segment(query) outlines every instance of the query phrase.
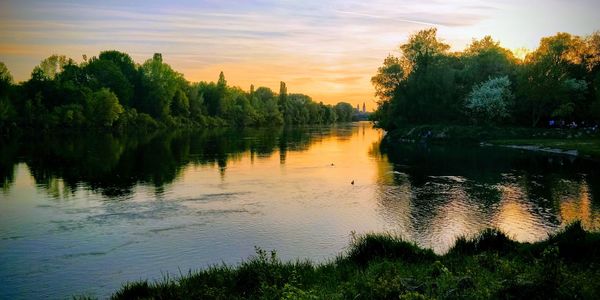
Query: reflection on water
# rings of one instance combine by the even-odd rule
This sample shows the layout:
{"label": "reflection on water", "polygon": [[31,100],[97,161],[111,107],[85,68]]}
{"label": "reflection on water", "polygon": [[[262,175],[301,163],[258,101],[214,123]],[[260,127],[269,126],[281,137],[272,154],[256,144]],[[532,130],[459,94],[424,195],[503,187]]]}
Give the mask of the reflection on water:
{"label": "reflection on water", "polygon": [[459,235],[471,235],[491,226],[499,228],[520,241],[536,241],[579,218],[587,229],[600,229],[600,177],[598,165],[571,158],[504,148],[415,145],[399,145],[379,150],[383,132],[371,128],[368,122],[328,127],[283,128],[166,132],[147,135],[84,134],[23,136],[0,140],[0,255],[0,298],[62,297],[86,292],[103,298],[125,281],[143,278],[161,278],[163,273],[174,274],[220,262],[235,263],[252,254],[255,246],[278,250],[284,259],[307,258],[320,261],[333,257],[347,246],[350,232],[392,231],[440,253],[446,251]]}
{"label": "reflection on water", "polygon": [[598,164],[569,157],[550,155],[492,147],[437,146],[421,144],[417,145],[397,145],[386,151],[394,171],[380,174],[388,184],[378,186],[378,194],[381,214],[389,221],[397,224],[401,232],[419,244],[433,249],[439,253],[445,252],[459,236],[475,234],[488,227],[498,228],[517,240],[530,242],[542,239],[562,226],[579,219],[588,230],[600,230],[600,194],[600,176]]}

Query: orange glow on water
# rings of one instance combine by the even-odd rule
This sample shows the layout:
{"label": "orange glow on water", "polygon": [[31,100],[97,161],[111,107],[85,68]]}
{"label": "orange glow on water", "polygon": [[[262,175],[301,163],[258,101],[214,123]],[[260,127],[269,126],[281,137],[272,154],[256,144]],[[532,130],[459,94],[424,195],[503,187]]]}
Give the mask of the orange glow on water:
{"label": "orange glow on water", "polygon": [[546,226],[544,220],[540,219],[538,215],[532,213],[526,195],[521,187],[508,185],[501,188],[501,200],[497,212],[494,217],[494,223],[496,227],[505,233],[510,237],[523,242],[531,242],[542,239],[547,236],[549,230]]}
{"label": "orange glow on water", "polygon": [[579,220],[581,221],[584,228],[597,230],[600,229],[600,212],[591,209],[591,198],[588,185],[584,180],[580,186],[577,194],[570,196],[563,197],[560,201],[560,217],[562,221],[567,224]]}

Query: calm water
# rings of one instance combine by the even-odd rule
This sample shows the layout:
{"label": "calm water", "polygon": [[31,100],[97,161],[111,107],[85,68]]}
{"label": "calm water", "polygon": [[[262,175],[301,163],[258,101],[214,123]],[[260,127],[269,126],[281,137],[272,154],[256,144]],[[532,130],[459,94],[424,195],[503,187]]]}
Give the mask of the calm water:
{"label": "calm water", "polygon": [[317,261],[330,259],[345,249],[351,232],[392,231],[443,254],[459,235],[470,235],[490,226],[499,228],[520,241],[538,240],[579,218],[588,229],[600,229],[600,167],[596,164],[572,158],[505,148],[409,145],[382,152],[379,147],[383,132],[371,128],[368,122],[333,127],[176,132],[141,136],[84,135],[24,136],[0,141],[0,178],[3,183],[0,193],[0,298],[65,298],[77,293],[106,297],[126,281],[149,278],[156,279],[223,262],[236,263],[254,253],[254,246],[277,250],[283,259],[307,258]]}

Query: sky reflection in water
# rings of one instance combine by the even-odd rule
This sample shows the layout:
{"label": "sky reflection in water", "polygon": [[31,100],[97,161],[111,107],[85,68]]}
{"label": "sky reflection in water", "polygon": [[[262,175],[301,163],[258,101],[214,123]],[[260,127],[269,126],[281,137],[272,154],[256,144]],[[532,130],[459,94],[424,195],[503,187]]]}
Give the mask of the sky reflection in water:
{"label": "sky reflection in water", "polygon": [[379,147],[383,132],[372,128],[368,122],[328,127],[258,129],[163,133],[144,136],[83,135],[33,137],[27,136],[0,141],[0,177],[3,181],[0,206],[0,298],[44,296],[54,298],[86,293],[105,297],[125,281],[143,278],[161,278],[164,273],[177,274],[221,262],[236,263],[254,253],[254,246],[277,250],[283,259],[307,258],[318,261],[329,260],[346,248],[351,232],[394,232],[439,253],[446,252],[458,236],[474,234],[487,227],[497,227],[520,241],[538,241],[570,221],[581,219],[586,229],[600,229],[600,177],[598,165],[572,158],[502,148],[419,145],[402,145],[381,152]]}

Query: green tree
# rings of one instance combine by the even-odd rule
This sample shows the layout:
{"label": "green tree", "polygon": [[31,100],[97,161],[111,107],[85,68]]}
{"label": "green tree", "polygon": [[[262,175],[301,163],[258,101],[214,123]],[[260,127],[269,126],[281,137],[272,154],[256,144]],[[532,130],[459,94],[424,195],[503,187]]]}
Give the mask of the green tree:
{"label": "green tree", "polygon": [[172,111],[174,115],[187,117],[190,113],[190,105],[189,100],[185,92],[184,92],[180,89],[178,89],[175,94],[172,102],[172,106],[171,111]]}
{"label": "green tree", "polygon": [[462,73],[465,84],[478,84],[491,78],[507,75],[513,76],[515,71],[516,63],[516,59],[511,51],[500,46],[499,42],[493,40],[491,36],[486,36],[480,40],[473,40],[472,42],[463,53],[464,61],[465,66]]}
{"label": "green tree", "polygon": [[557,107],[552,111],[550,116],[553,118],[569,119],[573,119],[575,117],[574,114],[577,108],[578,104],[585,98],[585,94],[588,89],[587,81],[570,78],[562,82],[561,91],[564,95],[559,99],[559,103],[557,103]]}
{"label": "green tree", "polygon": [[262,120],[265,124],[273,125],[282,124],[284,121],[283,116],[280,110],[279,111],[278,99],[275,94],[270,88],[264,87],[258,87],[254,92],[251,101],[252,106],[257,110]]}
{"label": "green tree", "polygon": [[33,72],[38,74],[44,78],[48,80],[52,80],[63,70],[64,66],[70,64],[74,64],[73,60],[63,55],[53,55],[41,61],[39,65],[35,67]]}
{"label": "green tree", "polygon": [[387,101],[391,100],[405,79],[405,75],[409,74],[404,69],[408,67],[407,63],[403,63],[401,59],[392,55],[388,55],[383,62],[383,66],[379,67],[376,75],[371,78],[371,82],[375,88],[376,94],[382,101]]}
{"label": "green tree", "polygon": [[15,115],[15,111],[13,106],[9,98],[9,91],[12,85],[13,78],[5,64],[2,62],[0,62],[0,126],[5,126],[9,121],[13,119]]}
{"label": "green tree", "polygon": [[413,69],[424,68],[437,60],[440,56],[444,56],[450,48],[450,46],[440,41],[437,37],[437,28],[430,28],[428,29],[422,30],[410,36],[408,42],[400,46],[403,55],[408,61]]}
{"label": "green tree", "polygon": [[284,99],[283,101],[285,109],[284,118],[286,124],[305,124],[310,123],[310,117],[308,108],[308,104],[313,101],[309,96],[301,94],[287,94],[287,89],[285,88],[285,84],[283,84],[283,89],[279,89],[286,93],[284,98],[282,98],[280,93],[280,100]]}
{"label": "green tree", "polygon": [[321,102],[320,104],[324,112],[324,116],[323,117],[325,122],[328,123],[334,123],[338,121],[338,117],[336,111],[333,106],[329,105],[325,105]]}
{"label": "green tree", "polygon": [[180,73],[175,72],[169,65],[163,62],[161,54],[157,53],[152,58],[146,61],[141,67],[142,77],[142,86],[144,91],[139,109],[143,112],[145,112],[156,118],[160,118],[164,119],[170,116],[170,111],[171,103],[177,90],[181,88],[182,82],[184,82],[183,77]]}
{"label": "green tree", "polygon": [[410,62],[411,72],[406,79],[406,83],[395,97],[391,106],[394,123],[409,122],[413,123],[432,122],[443,122],[454,121],[459,118],[463,107],[462,103],[464,96],[459,94],[456,88],[457,56],[447,54],[449,46],[438,40],[436,35],[437,30],[433,28],[420,31],[410,37],[408,43],[400,46],[403,55]]}
{"label": "green tree", "polygon": [[553,114],[557,117],[567,115],[569,110],[580,104],[572,102],[577,99],[572,97],[573,87],[567,80],[573,80],[583,66],[581,63],[582,41],[579,37],[564,33],[560,33],[554,36],[543,38],[538,48],[527,56],[519,78],[519,108],[524,119],[528,119],[531,126],[537,126],[542,119],[550,118]]}
{"label": "green tree", "polygon": [[587,70],[587,80],[588,84],[590,109],[588,110],[586,115],[588,119],[595,120],[600,119],[600,31],[596,31],[585,39],[587,52],[586,53],[585,63]]}
{"label": "green tree", "polygon": [[283,82],[280,82],[280,89],[278,99],[278,104],[280,112],[281,112],[286,123],[291,123],[291,119],[292,119],[291,115],[289,111],[289,107],[287,89],[285,82],[281,81]]}
{"label": "green tree", "polygon": [[121,72],[129,82],[133,86],[137,84],[139,80],[138,75],[137,67],[132,59],[128,54],[114,50],[107,51],[103,51],[99,54],[98,59],[105,61],[109,61],[116,65],[120,70]]}
{"label": "green tree", "polygon": [[117,120],[120,114],[124,111],[118,100],[117,96],[107,88],[103,88],[90,95],[90,99],[88,105],[88,119],[91,120],[92,124],[96,126],[112,126],[113,122]]}
{"label": "green tree", "polygon": [[220,72],[218,80],[216,84],[212,83],[209,84],[205,83],[201,84],[201,91],[203,94],[204,101],[206,105],[207,111],[210,116],[216,116],[220,115],[224,113],[224,104],[227,88],[227,83],[223,72]]}
{"label": "green tree", "polygon": [[189,104],[189,112],[191,118],[196,120],[206,113],[206,109],[204,103],[204,96],[201,90],[199,83],[192,83],[187,90],[187,96]]}
{"label": "green tree", "polygon": [[0,61],[0,93],[6,92],[12,83],[13,82],[13,78],[10,72],[7,67],[4,63]]}
{"label": "green tree", "polygon": [[225,99],[226,106],[227,108],[226,112],[226,116],[234,125],[239,126],[244,126],[257,125],[259,122],[259,117],[257,112],[252,106],[245,93],[241,89],[237,88],[230,88],[227,92]]}
{"label": "green tree", "polygon": [[352,117],[354,113],[354,109],[351,104],[344,102],[339,102],[334,106],[336,117],[337,115],[337,121],[344,122],[348,122],[352,121]]}
{"label": "green tree", "polygon": [[465,101],[470,88],[474,85],[494,77],[507,75],[512,76],[515,68],[515,59],[511,52],[499,46],[499,43],[488,37],[475,41],[462,53],[449,53],[449,46],[437,38],[437,29],[432,28],[419,31],[411,35],[405,44],[400,45],[401,57],[388,56],[371,81],[375,88],[379,106],[371,118],[377,122],[378,126],[391,130],[404,123],[464,122],[469,117],[464,113]]}
{"label": "green tree", "polygon": [[474,85],[466,101],[466,107],[476,121],[480,123],[496,123],[506,119],[509,115],[510,102],[513,100],[513,96],[510,90],[511,82],[507,76],[492,78],[480,84]]}
{"label": "green tree", "polygon": [[122,71],[112,60],[104,59],[97,59],[93,58],[85,67],[86,72],[90,75],[89,83],[92,89],[96,90],[104,87],[108,88],[116,94],[122,105],[131,107],[134,90],[134,88]]}

